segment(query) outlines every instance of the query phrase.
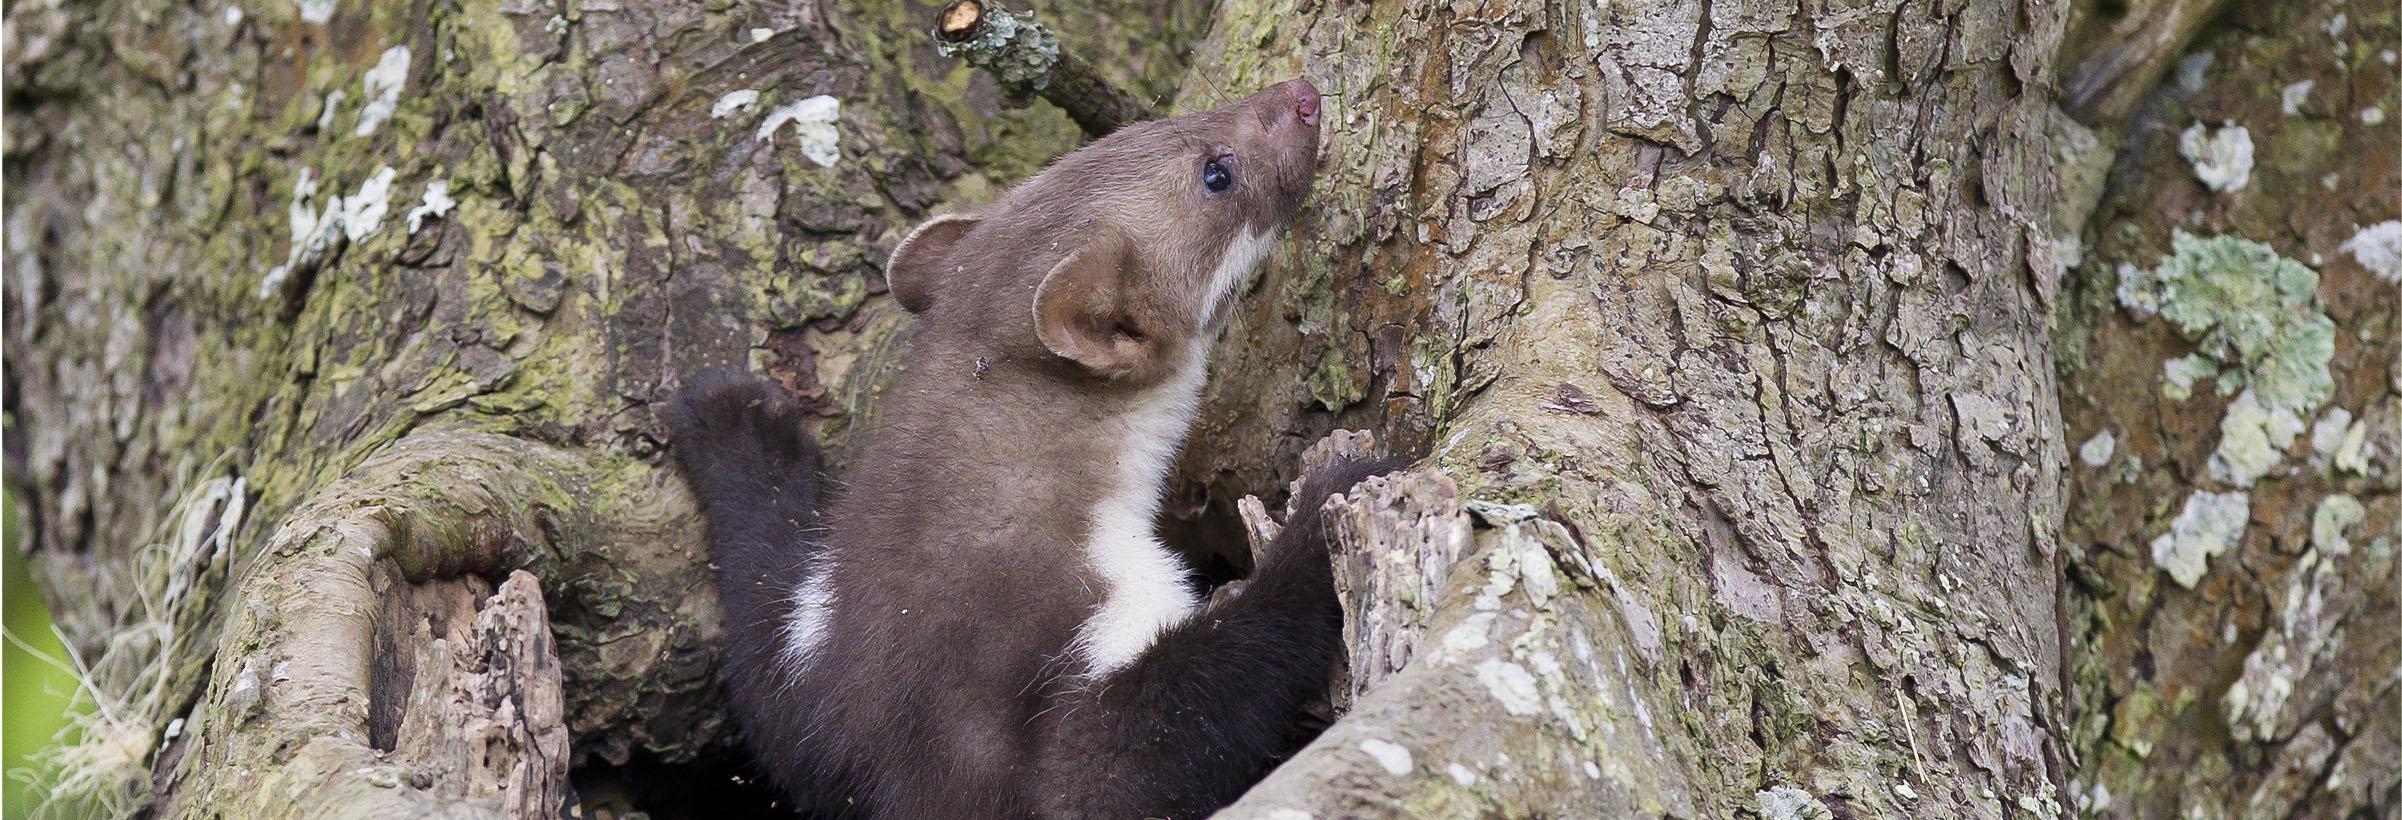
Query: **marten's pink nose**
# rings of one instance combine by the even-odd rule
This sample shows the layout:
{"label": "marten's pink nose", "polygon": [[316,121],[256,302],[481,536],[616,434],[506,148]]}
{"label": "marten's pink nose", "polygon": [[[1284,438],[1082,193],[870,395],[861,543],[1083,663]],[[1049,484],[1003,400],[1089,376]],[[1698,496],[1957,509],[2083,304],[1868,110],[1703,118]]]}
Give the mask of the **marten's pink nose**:
{"label": "marten's pink nose", "polygon": [[1305,80],[1297,79],[1290,83],[1295,100],[1294,110],[1301,122],[1307,125],[1316,126],[1319,120],[1319,94],[1312,84]]}

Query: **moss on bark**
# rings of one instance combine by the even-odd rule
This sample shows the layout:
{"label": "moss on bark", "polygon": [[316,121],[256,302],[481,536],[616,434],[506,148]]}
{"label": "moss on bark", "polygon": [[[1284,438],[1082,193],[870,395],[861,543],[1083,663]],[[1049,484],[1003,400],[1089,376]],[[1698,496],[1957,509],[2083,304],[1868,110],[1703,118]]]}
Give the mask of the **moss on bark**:
{"label": "moss on bark", "polygon": [[[1383,618],[1349,716],[1234,809],[1234,816],[1974,816],[2389,812],[2396,789],[2391,585],[2402,373],[2391,284],[2364,260],[2363,229],[2394,220],[2393,14],[2331,2],[2245,10],[2131,122],[2076,126],[2053,107],[2068,7],[2034,0],[1820,6],[1710,0],[1543,4],[1102,1],[1038,11],[1118,84],[1162,108],[1193,110],[1298,73],[1327,92],[1324,182],[1229,329],[1178,496],[1194,532],[1229,532],[1235,499],[1279,486],[1308,444],[1336,426],[1369,428],[1442,474],[1365,499],[1348,523],[1355,623]],[[1076,126],[1049,108],[1010,109],[989,79],[937,55],[922,33],[936,4],[452,2],[225,5],[116,0],[11,7],[7,137],[10,477],[28,491],[38,558],[58,597],[70,639],[99,653],[141,616],[184,635],[104,670],[104,686],[164,670],[164,692],[130,722],[153,739],[156,793],[133,796],[168,812],[497,810],[497,804],[378,757],[371,655],[294,617],[316,611],[357,635],[418,639],[376,620],[399,602],[448,612],[523,568],[541,594],[494,598],[495,622],[546,612],[560,674],[561,710],[585,801],[617,801],[636,772],[724,755],[726,728],[710,687],[716,620],[694,519],[661,458],[657,404],[690,369],[749,363],[808,400],[835,452],[868,413],[901,327],[874,268],[911,221],[988,198],[1076,142]],[[2249,491],[2245,534],[2190,591],[2165,583],[2148,548],[2209,478],[2225,402],[2205,387],[2171,402],[2146,391],[2193,339],[2115,307],[2116,263],[2154,270],[2180,230],[2262,244],[2319,274],[2312,307],[2332,325],[2325,395],[2304,389],[2309,423]],[[2243,123],[2255,147],[2246,188],[2213,193],[2176,145],[2193,120]],[[171,568],[144,547],[192,507],[229,521],[219,548]],[[779,108],[822,95],[837,100],[834,162],[766,123]],[[181,606],[149,612],[126,603],[175,583]],[[1400,544],[1423,561],[1411,574],[1372,562]],[[2246,372],[2293,362],[2235,354]]]}

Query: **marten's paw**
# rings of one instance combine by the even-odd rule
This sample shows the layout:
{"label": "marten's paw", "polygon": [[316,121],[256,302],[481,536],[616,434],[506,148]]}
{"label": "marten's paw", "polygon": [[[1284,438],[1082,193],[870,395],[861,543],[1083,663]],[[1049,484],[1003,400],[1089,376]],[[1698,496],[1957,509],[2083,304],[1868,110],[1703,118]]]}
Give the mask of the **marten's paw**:
{"label": "marten's paw", "polygon": [[1310,577],[1317,583],[1331,583],[1326,556],[1333,545],[1332,520],[1324,506],[1331,496],[1352,491],[1362,481],[1406,468],[1411,463],[1405,459],[1385,457],[1343,456],[1307,475],[1295,495],[1292,511],[1276,538],[1264,547],[1250,584],[1275,583],[1264,579]]}
{"label": "marten's paw", "polygon": [[1295,497],[1294,514],[1296,518],[1319,515],[1327,499],[1334,495],[1348,492],[1359,483],[1369,478],[1385,475],[1408,467],[1410,462],[1400,458],[1384,456],[1380,457],[1347,457],[1336,460],[1306,477]]}
{"label": "marten's paw", "polygon": [[740,370],[716,369],[689,375],[670,412],[671,451],[687,475],[697,481],[712,476],[759,478],[801,475],[814,478],[820,463],[817,447],[805,430],[803,414],[794,398],[776,383]]}

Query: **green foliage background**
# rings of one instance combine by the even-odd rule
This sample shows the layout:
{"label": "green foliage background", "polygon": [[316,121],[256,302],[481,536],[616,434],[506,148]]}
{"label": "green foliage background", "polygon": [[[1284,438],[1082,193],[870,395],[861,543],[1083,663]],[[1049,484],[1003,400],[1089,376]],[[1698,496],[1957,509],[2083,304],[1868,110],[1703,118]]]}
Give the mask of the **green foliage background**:
{"label": "green foliage background", "polygon": [[5,527],[4,588],[0,588],[0,604],[4,604],[6,632],[13,637],[0,655],[0,677],[4,677],[4,695],[0,695],[0,754],[9,773],[0,815],[9,818],[28,817],[34,796],[27,782],[32,754],[51,743],[64,725],[76,683],[63,668],[33,653],[38,652],[54,660],[65,656],[51,625],[50,614],[32,578],[20,541],[20,525],[13,493],[0,493],[0,518]]}

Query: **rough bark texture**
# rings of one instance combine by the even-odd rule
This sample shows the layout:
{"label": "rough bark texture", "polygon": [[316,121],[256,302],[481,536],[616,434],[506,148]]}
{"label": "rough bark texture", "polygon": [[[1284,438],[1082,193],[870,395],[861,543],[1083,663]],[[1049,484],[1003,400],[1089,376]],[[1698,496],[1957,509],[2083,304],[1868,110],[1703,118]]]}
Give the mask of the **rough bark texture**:
{"label": "rough bark texture", "polygon": [[1306,379],[1219,379],[1195,472],[1235,477],[1288,463],[1321,419],[1308,405],[1385,422],[1389,439],[1428,450],[1479,523],[1473,549],[1423,611],[1419,654],[1235,809],[1235,816],[1427,814],[1995,816],[2059,812],[2067,756],[2054,532],[2063,462],[2044,312],[2057,283],[2046,128],[2063,9],[2053,4],[1823,5],[1691,1],[1564,8],[1400,2],[1359,8],[1230,3],[1197,62],[1234,87],[1298,69],[1321,81],[1337,129],[1320,198],[1228,343],[1223,373],[1261,373],[1302,351]]}
{"label": "rough bark texture", "polygon": [[[1365,427],[1424,467],[1363,489],[1345,511],[1341,564],[1353,659],[1344,717],[1229,816],[1975,817],[2384,815],[2396,810],[2395,454],[2402,449],[2395,287],[2345,244],[2396,214],[2395,13],[2336,0],[2236,10],[2199,42],[2213,62],[2169,77],[2131,121],[2073,122],[2056,98],[2118,31],[2196,31],[2043,0],[1624,0],[1597,4],[1098,0],[1032,8],[1106,75],[1160,108],[1196,109],[1298,73],[1325,90],[1329,138],[1319,196],[1266,268],[1225,340],[1173,513],[1204,561],[1245,564],[1241,497],[1275,492],[1328,430]],[[745,362],[778,377],[819,413],[838,465],[901,327],[875,266],[913,220],[981,200],[1075,144],[1078,128],[1050,107],[1007,108],[991,79],[937,56],[923,31],[938,3],[317,1],[251,5],[23,1],[9,10],[6,244],[11,482],[31,500],[36,552],[68,631],[114,689],[156,684],[131,716],[159,816],[510,815],[576,802],[586,814],[704,815],[750,793],[672,781],[725,772],[728,734],[710,679],[719,625],[687,496],[661,464],[657,404],[691,368]],[[2280,256],[2315,278],[2267,301],[2273,322],[2167,293],[2163,279],[2243,264],[2299,282]],[[2192,119],[2249,125],[2257,160],[2246,188],[2214,194],[2180,151]],[[2222,373],[2178,400],[2156,392],[2170,358]],[[2182,47],[2151,45],[2116,74],[2142,82]],[[2209,178],[2228,181],[2225,135],[2203,131]],[[2325,388],[2305,364],[2326,338]],[[2288,82],[2316,81],[2287,117]],[[2245,523],[2215,556],[2208,534]]]}
{"label": "rough bark texture", "polygon": [[[2089,249],[2057,330],[2069,441],[2080,449],[2066,531],[2077,593],[2071,618],[2080,759],[2077,804],[2099,815],[2152,818],[2395,816],[2402,799],[2402,611],[2394,552],[2402,537],[2402,269],[2368,267],[2354,238],[2402,215],[2402,117],[2395,51],[2402,43],[2394,5],[2323,1],[2241,5],[2189,51],[2114,141],[2122,148],[2087,234]],[[2219,140],[2242,127],[2251,170],[2243,187],[2218,192],[2199,178],[2232,160],[2189,160],[2180,149],[2197,123]],[[2190,565],[2190,584],[2162,569],[2209,533],[2180,538],[2179,522],[2197,499],[2234,508],[2222,552]],[[2216,281],[2264,281],[2275,268],[2315,274],[2295,299],[2213,286]],[[2191,276],[2155,310],[2142,309],[2147,284],[2172,268]],[[2209,315],[2220,326],[2199,333],[2175,317]],[[2303,401],[2269,401],[2283,388]]]}

